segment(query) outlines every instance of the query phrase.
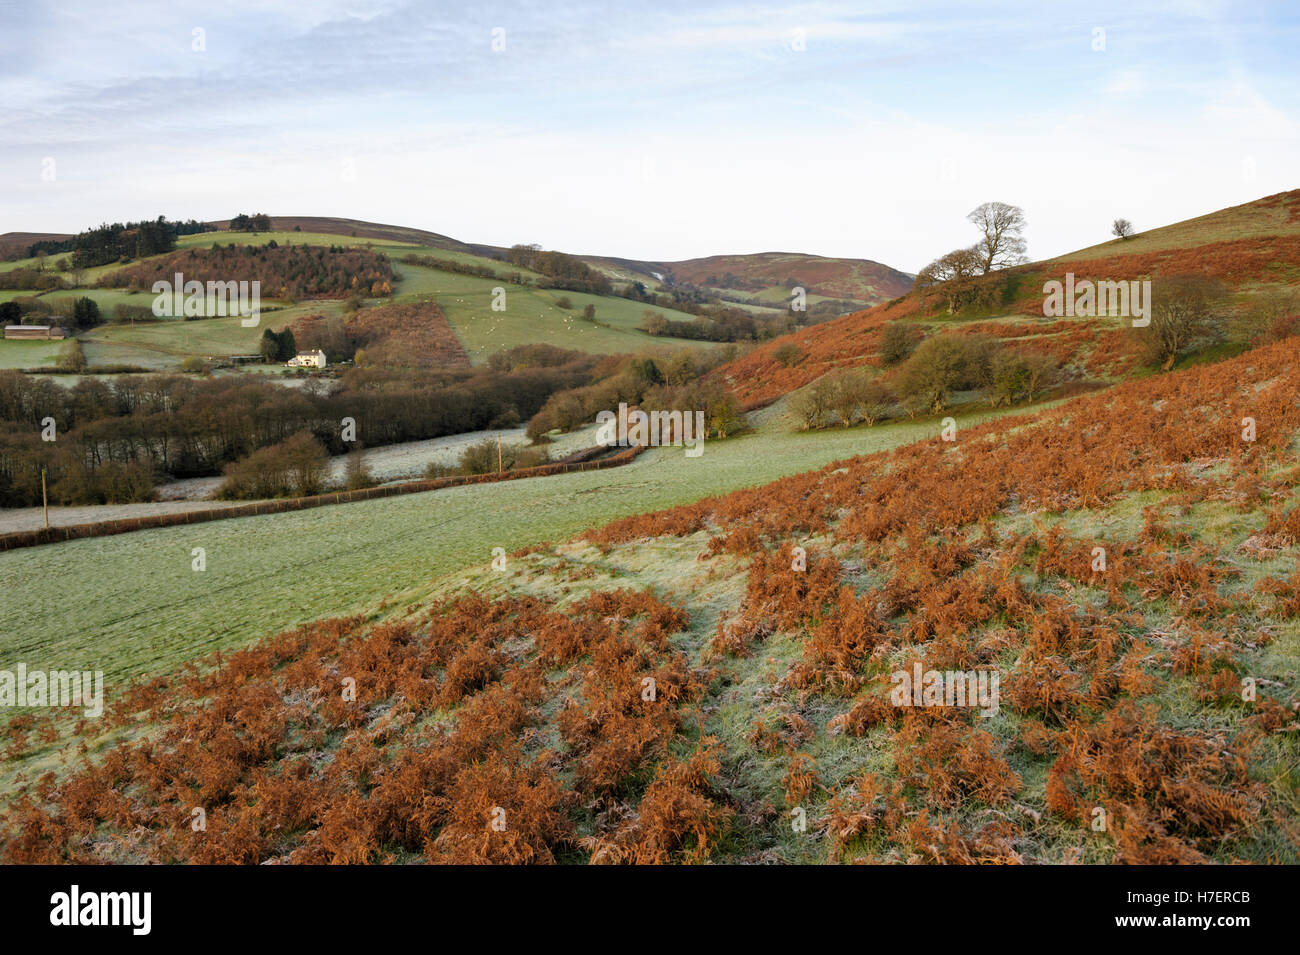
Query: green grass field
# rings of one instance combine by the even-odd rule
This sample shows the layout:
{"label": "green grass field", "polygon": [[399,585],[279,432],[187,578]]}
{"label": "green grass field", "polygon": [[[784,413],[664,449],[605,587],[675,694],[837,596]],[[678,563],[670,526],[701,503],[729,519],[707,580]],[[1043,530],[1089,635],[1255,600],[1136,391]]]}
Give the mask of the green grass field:
{"label": "green grass field", "polygon": [[[651,336],[639,330],[646,305],[625,299],[564,291],[505,285],[500,281],[399,263],[395,265],[402,278],[396,290],[398,302],[431,299],[439,304],[458,337],[476,364],[498,350],[524,344],[545,343],[597,353],[615,353],[670,348],[711,348],[714,344]],[[506,310],[498,312],[491,309],[494,287],[506,289]],[[691,321],[695,316],[669,309],[656,309],[672,320]],[[584,321],[581,310],[589,303],[596,307],[595,323]],[[560,308],[555,301],[567,297],[573,305],[572,309]]]}
{"label": "green grass field", "polygon": [[[625,299],[511,285],[495,280],[402,263],[406,255],[431,256],[467,265],[491,268],[501,275],[517,272],[527,280],[541,279],[540,274],[477,255],[408,243],[308,232],[278,231],[260,234],[217,232],[183,236],[177,241],[180,249],[224,244],[264,245],[273,240],[279,243],[361,246],[389,256],[400,278],[395,289],[395,301],[433,300],[441,306],[455,332],[476,364],[498,350],[523,344],[544,343],[602,354],[652,350],[714,347],[712,343],[653,337],[639,331],[646,305]],[[255,353],[262,328],[245,329],[220,318],[193,322],[169,322],[130,326],[101,326],[82,336],[91,364],[129,364],[160,371],[176,369],[183,358],[192,354],[217,356]],[[149,306],[155,297],[147,292],[81,288],[44,293],[40,298],[51,303],[84,295],[95,300],[108,317],[116,304]],[[313,301],[287,306],[266,300],[263,322],[277,328],[302,315],[341,312],[341,301]],[[507,288],[505,312],[491,310],[494,287]],[[115,265],[87,271],[87,285],[120,266]],[[689,322],[694,316],[671,309],[656,309],[670,319]],[[596,307],[596,322],[584,321],[581,310],[590,303]],[[18,355],[0,361],[2,367],[28,367]],[[0,290],[0,302],[35,293]],[[574,304],[571,309],[560,308],[555,302],[566,297]]]}
{"label": "green grass field", "polygon": [[174,370],[186,356],[197,355],[201,357],[256,354],[265,327],[280,328],[305,315],[342,313],[342,303],[335,301],[310,301],[287,307],[275,306],[262,311],[258,326],[245,327],[237,316],[188,321],[170,320],[151,323],[102,325],[80,335],[91,364],[124,363]]}
{"label": "green grass field", "polygon": [[[812,469],[836,460],[936,436],[936,422],[904,422],[832,432],[794,433],[778,405],[763,411],[754,433],[706,446],[703,456],[689,460],[680,448],[653,449],[625,467],[536,479],[470,486],[284,514],[221,521],[68,542],[0,554],[0,661],[104,670],[110,691],[128,676],[166,672],[213,649],[237,647],[265,634],[322,617],[372,609],[385,599],[404,605],[441,575],[490,561],[494,546],[511,551],[543,541],[559,541],[615,519],[680,504]],[[205,548],[207,570],[191,570],[192,548]],[[971,423],[1007,413],[979,413],[962,419]]]}
{"label": "green grass field", "polygon": [[60,348],[64,342],[58,340],[48,341],[0,340],[0,369],[22,369],[54,365]]}

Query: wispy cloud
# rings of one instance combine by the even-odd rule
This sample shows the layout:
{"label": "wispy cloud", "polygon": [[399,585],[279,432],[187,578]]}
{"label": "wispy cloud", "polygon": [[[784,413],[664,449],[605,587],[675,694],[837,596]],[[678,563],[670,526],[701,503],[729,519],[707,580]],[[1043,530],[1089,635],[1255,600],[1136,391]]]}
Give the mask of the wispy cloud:
{"label": "wispy cloud", "polygon": [[[104,219],[154,215],[220,217],[261,208],[273,214],[331,214],[394,221],[488,242],[538,241],[557,247],[655,258],[778,248],[877,258],[911,271],[966,237],[963,214],[986,198],[1020,202],[1030,213],[1031,252],[1048,255],[1095,241],[1114,214],[1139,219],[1145,227],[1295,185],[1292,159],[1300,97],[1293,60],[1297,19],[1283,7],[1240,13],[1234,4],[984,4],[839,2],[744,4],[670,0],[652,7],[630,2],[430,4],[408,0],[323,0],[319,2],[115,3],[111,16],[90,0],[39,0],[0,7],[0,175],[3,179],[0,229],[73,230]],[[1256,175],[1250,182],[1233,173],[1247,151]],[[56,182],[39,177],[46,157],[57,160]]]}

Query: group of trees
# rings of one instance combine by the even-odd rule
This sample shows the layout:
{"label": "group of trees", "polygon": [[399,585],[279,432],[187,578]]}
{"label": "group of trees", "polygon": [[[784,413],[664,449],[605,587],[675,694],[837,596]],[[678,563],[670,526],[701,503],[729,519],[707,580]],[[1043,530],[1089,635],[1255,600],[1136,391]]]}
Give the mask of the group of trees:
{"label": "group of trees", "polygon": [[724,355],[696,356],[680,353],[670,357],[632,356],[614,356],[593,370],[591,382],[553,394],[528,422],[527,434],[535,442],[544,442],[548,433],[554,430],[569,431],[593,423],[600,411],[617,411],[620,404],[665,410],[703,410],[715,436],[735,432],[741,417],[739,404],[725,387],[715,383],[702,383],[701,376],[726,359]]}
{"label": "group of trees", "polygon": [[0,325],[21,324],[43,324],[62,323],[76,330],[88,329],[103,323],[104,317],[97,303],[89,297],[81,296],[74,299],[58,299],[51,301],[34,298],[20,298],[0,304]]}
{"label": "group of trees", "polygon": [[858,423],[872,425],[889,416],[897,401],[894,393],[866,368],[856,368],[824,376],[794,396],[790,407],[803,429],[821,429],[835,422],[846,428]]}
{"label": "group of trees", "polygon": [[161,216],[154,220],[111,224],[106,223],[68,238],[46,239],[7,250],[10,258],[37,258],[42,261],[37,265],[43,272],[45,256],[72,253],[71,260],[62,257],[59,261],[63,267],[85,268],[172,249],[176,237],[210,231],[213,226],[193,219],[186,221],[170,221]]}
{"label": "group of trees", "polygon": [[63,288],[66,284],[58,275],[38,268],[19,267],[0,272],[0,288],[11,290],[31,291],[42,292]]}
{"label": "group of trees", "polygon": [[259,344],[259,353],[265,362],[270,363],[289,361],[297,355],[297,347],[292,329],[286,327],[277,333],[268,326],[264,331]]}
{"label": "group of trees", "polygon": [[738,308],[719,307],[710,310],[708,316],[700,315],[690,321],[670,320],[661,313],[648,309],[644,311],[640,327],[642,331],[654,336],[665,336],[684,339],[720,342],[754,341],[762,335],[761,323],[750,313]]}
{"label": "group of trees", "polygon": [[[89,376],[68,389],[42,377],[0,370],[0,506],[30,506],[41,502],[41,467],[48,469],[51,501],[64,504],[117,502],[147,499],[157,479],[220,475],[226,465],[307,431],[332,454],[348,453],[357,445],[343,440],[343,418],[353,418],[357,441],[374,446],[515,425],[536,415],[553,394],[589,384],[610,370],[612,359],[558,350],[546,356],[507,355],[485,368],[394,372],[379,368],[358,368],[345,373],[336,392],[313,388],[296,389],[246,376],[207,379],[174,375],[143,375],[109,379]],[[46,417],[55,419],[56,441],[41,440]]]}
{"label": "group of trees", "polygon": [[885,364],[897,366],[897,372],[884,377],[870,368],[849,369],[824,376],[793,396],[790,408],[803,429],[818,429],[838,424],[846,428],[860,422],[870,425],[901,412],[911,416],[922,413],[940,413],[948,409],[957,393],[967,391],[979,392],[992,408],[1034,401],[1057,381],[1059,362],[1047,355],[1014,349],[987,335],[942,334],[917,342],[914,334],[898,323],[886,327],[895,346]]}
{"label": "group of trees", "polygon": [[229,463],[224,470],[224,478],[216,496],[227,499],[255,499],[288,496],[310,496],[323,491],[328,470],[328,457],[325,447],[308,431],[301,431],[278,443],[259,449],[240,461]]}
{"label": "group of trees", "polygon": [[614,288],[608,277],[594,269],[578,258],[559,251],[545,251],[535,244],[516,244],[506,252],[506,261],[513,266],[538,272],[547,277],[549,287],[594,294],[611,294]]}
{"label": "group of trees", "polygon": [[262,297],[283,299],[340,298],[355,292],[372,298],[390,295],[395,275],[388,257],[367,249],[300,245],[240,245],[231,244],[182,250],[166,257],[120,269],[104,277],[99,284],[147,291],[158,280],[172,282],[176,273],[182,273],[186,281],[212,282],[259,281]]}
{"label": "group of trees", "polygon": [[1026,223],[1023,211],[1020,207],[1000,202],[986,202],[966,216],[980,232],[980,238],[975,244],[949,252],[930,263],[917,274],[914,285],[918,289],[932,289],[942,296],[948,311],[952,314],[973,310],[988,309],[1000,304],[1005,292],[1005,282],[984,278],[994,272],[1025,262],[1026,241],[1023,234]]}
{"label": "group of trees", "polygon": [[205,227],[200,223],[181,224],[169,222],[160,215],[156,220],[121,223],[105,224],[77,235],[72,242],[72,266],[82,268],[87,268],[165,253],[175,249],[177,237],[190,231],[202,231]]}
{"label": "group of trees", "polygon": [[256,233],[272,231],[272,221],[268,215],[261,213],[250,215],[241,213],[231,219],[229,225],[229,231],[236,232],[236,231]]}
{"label": "group of trees", "polygon": [[1055,359],[1045,355],[1013,349],[990,336],[949,334],[930,337],[921,342],[901,367],[896,388],[909,415],[925,411],[936,413],[946,410],[956,392],[970,390],[981,391],[994,407],[1035,400],[1054,380],[1059,366]]}
{"label": "group of trees", "polygon": [[475,475],[508,472],[541,466],[550,462],[550,455],[545,447],[527,446],[512,442],[507,443],[489,438],[470,445],[461,454],[455,465],[443,465],[436,462],[429,464],[424,474],[427,478],[436,478],[457,475]]}

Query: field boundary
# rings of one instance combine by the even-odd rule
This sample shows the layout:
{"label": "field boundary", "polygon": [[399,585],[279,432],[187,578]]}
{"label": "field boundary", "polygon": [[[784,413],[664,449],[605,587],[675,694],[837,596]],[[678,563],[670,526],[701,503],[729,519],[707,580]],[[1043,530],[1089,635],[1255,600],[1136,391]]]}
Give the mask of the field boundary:
{"label": "field boundary", "polygon": [[340,491],[304,497],[276,499],[229,507],[189,511],[13,532],[0,535],[0,552],[86,538],[116,535],[140,530],[286,512],[462,486],[611,468],[628,464],[646,448],[634,445],[609,457],[593,461],[559,462],[507,472],[416,480],[348,491]]}

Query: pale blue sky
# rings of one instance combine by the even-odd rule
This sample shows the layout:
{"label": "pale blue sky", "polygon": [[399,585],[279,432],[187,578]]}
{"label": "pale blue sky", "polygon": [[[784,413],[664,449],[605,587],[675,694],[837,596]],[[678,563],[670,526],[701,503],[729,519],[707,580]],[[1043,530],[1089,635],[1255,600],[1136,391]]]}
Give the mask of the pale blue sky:
{"label": "pale blue sky", "polygon": [[[657,259],[778,250],[873,258],[910,271],[975,235],[963,215],[982,200],[997,199],[1025,206],[1031,255],[1048,256],[1101,241],[1118,214],[1148,228],[1300,185],[1299,15],[1285,3],[804,3],[784,4],[408,3],[395,0],[191,3],[0,1],[0,231],[75,231],[100,221],[154,216],[223,218],[240,211],[288,215],[335,215],[403,224],[497,245],[529,240],[565,250]],[[496,28],[504,31],[504,51],[492,50]]]}

